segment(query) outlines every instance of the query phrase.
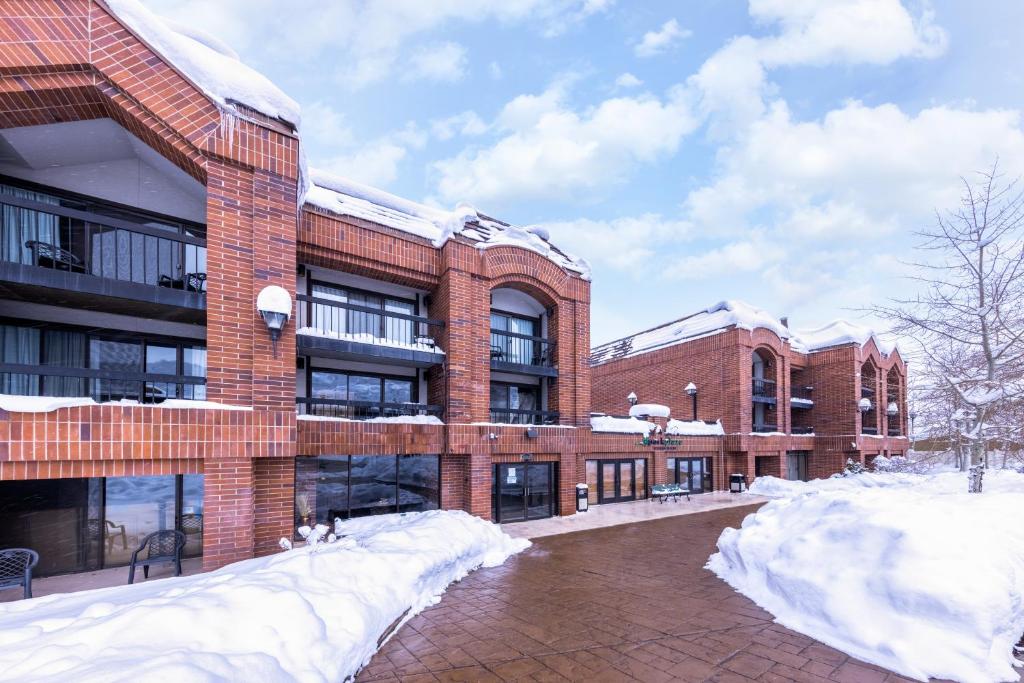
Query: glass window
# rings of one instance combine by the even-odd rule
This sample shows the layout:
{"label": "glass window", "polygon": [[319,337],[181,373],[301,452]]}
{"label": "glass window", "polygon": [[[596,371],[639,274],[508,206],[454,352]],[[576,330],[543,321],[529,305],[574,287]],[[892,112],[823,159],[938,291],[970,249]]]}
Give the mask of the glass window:
{"label": "glass window", "polygon": [[[131,553],[147,535],[155,531],[175,528],[176,477],[172,475],[165,476],[117,477],[106,478],[106,532],[114,535],[113,542],[107,542],[104,566],[124,565],[129,562]],[[128,543],[122,543],[122,532]]]}
{"label": "glass window", "polygon": [[[90,368],[104,370],[138,372],[142,365],[142,348],[140,343],[94,339],[90,339]],[[126,399],[138,400],[142,383],[136,381],[122,380],[96,379],[93,383],[93,395],[99,402]]]}
{"label": "glass window", "polygon": [[311,396],[317,398],[339,399],[343,400],[348,398],[347,381],[347,375],[338,373],[314,371],[312,374]]}
{"label": "glass window", "polygon": [[[43,336],[43,364],[50,366],[73,368],[84,368],[86,364],[86,337],[85,333],[61,330],[46,330]],[[43,376],[43,394],[49,396],[87,396],[87,378]]]}
{"label": "glass window", "polygon": [[[199,346],[184,346],[183,351],[183,363],[182,374],[186,376],[201,377],[207,377],[207,351],[205,347]],[[183,388],[183,398],[198,400],[206,400],[206,386],[201,384],[185,384]]]}
{"label": "glass window", "polygon": [[497,314],[492,312],[490,315],[491,327],[492,330],[504,331],[508,331],[509,319],[507,316]]}
{"label": "glass window", "polygon": [[[147,344],[145,352],[145,370],[147,373],[177,375],[177,347],[153,344]],[[170,382],[147,382],[145,400],[158,402],[168,398],[177,398],[177,384]]]}
{"label": "glass window", "polygon": [[404,380],[388,378],[384,380],[384,402],[389,403],[407,403],[412,402],[413,384],[412,380]]}
{"label": "glass window", "polygon": [[501,409],[509,407],[508,387],[505,385],[491,384],[490,389],[490,403],[491,409]]}
{"label": "glass window", "polygon": [[351,468],[349,497],[350,503],[350,517],[357,517],[394,512],[397,498],[397,459],[393,456],[352,456],[350,463]]}
{"label": "glass window", "polygon": [[586,482],[588,485],[588,503],[592,505],[598,503],[598,461],[594,460],[587,460],[585,464],[586,470]]}
{"label": "glass window", "polygon": [[437,455],[420,455],[416,456],[403,456],[398,459],[399,474],[398,481],[398,494],[399,512],[406,512],[433,510],[439,507],[440,486],[439,473],[439,460]]}
{"label": "glass window", "polygon": [[[415,335],[414,321],[395,317],[386,317],[385,322],[385,339],[405,343],[413,343]],[[408,301],[388,299],[383,303],[386,311],[408,315],[415,315],[415,304]]]}
{"label": "glass window", "polygon": [[356,375],[349,375],[349,392],[350,398],[354,400],[365,401],[380,402],[381,398],[381,379],[377,377]]}
{"label": "glass window", "polygon": [[667,474],[667,483],[671,484],[675,484],[679,483],[677,473],[676,462],[676,458],[666,458]]}
{"label": "glass window", "polygon": [[[8,325],[2,325],[0,329],[0,360],[5,363],[31,365],[38,365],[40,358],[40,333],[37,329]],[[39,395],[39,377],[35,375],[3,373],[0,376],[0,393],[24,395]]]}
{"label": "glass window", "polygon": [[179,528],[186,535],[186,543],[183,554],[190,557],[202,555],[204,495],[204,475],[182,475],[182,492]]}
{"label": "glass window", "polygon": [[635,469],[634,494],[637,499],[647,498],[646,481],[646,459],[634,459]]}

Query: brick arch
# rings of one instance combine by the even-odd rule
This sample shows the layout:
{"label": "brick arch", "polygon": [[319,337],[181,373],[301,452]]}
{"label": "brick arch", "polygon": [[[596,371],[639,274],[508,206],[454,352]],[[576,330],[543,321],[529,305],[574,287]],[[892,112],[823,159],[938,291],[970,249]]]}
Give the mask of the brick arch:
{"label": "brick arch", "polygon": [[550,287],[545,283],[534,278],[517,274],[509,274],[490,280],[490,291],[502,288],[514,289],[530,296],[536,300],[547,309],[556,310],[559,304],[558,291]]}
{"label": "brick arch", "polygon": [[536,287],[544,291],[547,299],[554,302],[570,291],[569,282],[572,276],[544,256],[525,248],[513,246],[501,246],[482,250],[483,272],[494,282],[522,282],[526,286]]}

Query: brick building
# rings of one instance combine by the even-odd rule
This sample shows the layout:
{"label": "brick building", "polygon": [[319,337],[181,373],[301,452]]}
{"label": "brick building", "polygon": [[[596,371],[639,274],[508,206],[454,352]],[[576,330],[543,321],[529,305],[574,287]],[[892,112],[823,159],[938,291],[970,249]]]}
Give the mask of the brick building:
{"label": "brick building", "polygon": [[[864,457],[898,448],[899,441],[884,437],[894,418],[846,411],[848,396],[861,393],[860,366],[871,364],[877,396],[896,396],[885,382],[895,377],[902,421],[903,364],[869,344],[804,353],[770,330],[736,330],[655,352],[703,354],[683,365],[644,375],[655,353],[606,355],[598,366],[597,408],[616,415],[629,390],[672,406],[676,417],[689,415],[679,386],[698,383],[700,419],[723,419],[727,436],[696,423],[662,421],[662,436],[591,428],[590,289],[586,265],[553,246],[543,233],[510,225],[464,206],[440,211],[304,167],[298,105],[216,42],[166,26],[132,0],[14,0],[0,4],[0,543],[40,551],[39,576],[121,566],[147,532],[174,527],[187,535],[186,551],[209,569],[274,550],[301,523],[396,511],[454,508],[506,522],[573,512],[576,482],[590,482],[591,503],[607,503],[647,497],[651,485],[684,477],[693,491],[721,488],[728,470],[782,472],[782,453],[811,450],[811,472],[830,470],[851,453]],[[815,385],[813,414],[781,418],[780,435],[752,437],[749,359],[754,349],[781,369],[774,405],[789,405],[791,374],[800,386]],[[288,319],[277,336],[257,307],[262,292],[287,293]],[[880,440],[861,433],[866,418],[883,434]],[[817,436],[796,436],[793,429],[814,424]]]}
{"label": "brick building", "polygon": [[791,331],[785,319],[780,320],[740,302],[723,302],[693,315],[596,347],[591,355],[593,410],[619,414],[628,410],[627,395],[634,394],[640,402],[666,404],[674,414],[721,422],[725,436],[720,455],[709,456],[704,466],[714,473],[715,488],[724,488],[727,474],[742,473],[749,479],[764,474],[796,479],[824,477],[841,470],[849,458],[867,465],[878,455],[902,455],[907,451],[906,367],[897,349],[883,345],[869,329],[840,320],[820,329],[801,332]]}

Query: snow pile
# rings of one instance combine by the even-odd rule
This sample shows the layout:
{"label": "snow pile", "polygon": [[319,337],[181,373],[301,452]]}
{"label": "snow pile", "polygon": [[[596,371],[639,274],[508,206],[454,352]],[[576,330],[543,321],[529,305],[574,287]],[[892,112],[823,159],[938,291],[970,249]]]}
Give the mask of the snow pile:
{"label": "snow pile", "polygon": [[158,403],[141,403],[137,401],[125,399],[101,403],[87,397],[62,397],[14,395],[0,394],[0,410],[18,413],[31,413],[50,412],[63,408],[87,406],[112,406],[181,409],[197,409],[252,410],[252,406],[237,406],[202,400],[168,399]]}
{"label": "snow pile", "polygon": [[235,112],[235,102],[273,118],[280,119],[298,129],[300,122],[300,106],[264,76],[241,62],[237,54],[218,40],[190,26],[185,26],[165,20],[153,13],[136,0],[107,0],[106,4],[122,21],[163,57],[182,72],[224,111]]}
{"label": "snow pile", "polygon": [[460,235],[477,243],[477,248],[484,249],[500,246],[515,246],[536,252],[563,268],[576,272],[584,279],[590,279],[590,267],[585,260],[562,252],[551,245],[546,231],[540,228],[522,228],[502,223],[482,216],[471,205],[460,203],[451,211],[420,204],[328,172],[310,169],[312,185],[304,198],[306,203],[339,215],[354,217],[389,227],[428,239],[439,248],[454,236]]}
{"label": "snow pile", "polygon": [[359,420],[337,417],[301,414],[296,417],[300,420],[316,421],[350,422],[371,423],[402,424],[442,425],[445,423],[437,417],[432,415],[419,415],[378,417]]}
{"label": "snow pile", "polygon": [[672,419],[667,422],[666,434],[672,436],[720,436],[724,435],[724,430],[720,420],[712,423],[708,423],[703,421],[684,421]]}
{"label": "snow pile", "polygon": [[365,332],[355,333],[346,333],[306,326],[296,330],[296,334],[300,335],[341,340],[346,341],[413,350],[431,353],[444,354],[443,350],[436,345],[424,342],[408,342],[380,337]]}
{"label": "snow pile", "polygon": [[858,658],[923,681],[931,677],[974,683],[1018,680],[1012,648],[1024,631],[1024,531],[1018,516],[1024,508],[1024,475],[1010,471],[987,471],[984,494],[967,494],[967,478],[963,473],[918,474],[868,474],[808,482],[787,482],[769,477],[757,478],[749,493],[781,496],[745,519],[740,529],[724,529],[707,567],[773,615],[778,622]]}
{"label": "snow pile", "polygon": [[591,416],[590,420],[592,431],[597,432],[638,434],[648,435],[653,431],[660,429],[653,423],[636,419],[635,417],[621,418],[603,415],[604,416]]}
{"label": "snow pile", "polygon": [[637,404],[630,407],[629,415],[632,417],[657,417],[668,418],[672,412],[668,406],[657,404]]}
{"label": "snow pile", "polygon": [[837,320],[820,328],[796,332],[791,344],[795,350],[806,352],[812,352],[843,345],[850,344],[866,345],[873,338],[881,354],[888,356],[896,347],[895,343],[883,339],[877,335],[873,329],[843,320]]}
{"label": "snow pile", "polygon": [[314,683],[345,680],[356,673],[377,650],[377,640],[395,620],[406,620],[437,601],[448,585],[480,566],[495,566],[529,546],[529,541],[509,538],[498,526],[457,510],[366,517],[342,523],[337,530],[346,537],[336,543],[302,547],[272,556],[240,562],[211,573],[70,594],[62,594],[0,605],[0,681],[62,682],[67,681],[296,681]]}

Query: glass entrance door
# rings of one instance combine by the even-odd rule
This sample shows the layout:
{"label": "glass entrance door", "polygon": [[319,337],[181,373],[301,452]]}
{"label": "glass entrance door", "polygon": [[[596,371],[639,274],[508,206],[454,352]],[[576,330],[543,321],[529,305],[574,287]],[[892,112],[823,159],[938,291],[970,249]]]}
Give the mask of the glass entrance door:
{"label": "glass entrance door", "polygon": [[598,479],[598,494],[597,499],[599,503],[609,503],[635,500],[645,494],[646,488],[646,472],[645,461],[640,460],[597,461],[600,475]]}
{"label": "glass entrance door", "polygon": [[701,493],[712,490],[710,463],[709,459],[699,458],[682,458],[668,459],[669,479],[671,483],[676,483],[694,493]]}
{"label": "glass entrance door", "polygon": [[514,463],[495,465],[494,510],[497,522],[505,523],[550,517],[554,512],[554,488],[553,463]]}

